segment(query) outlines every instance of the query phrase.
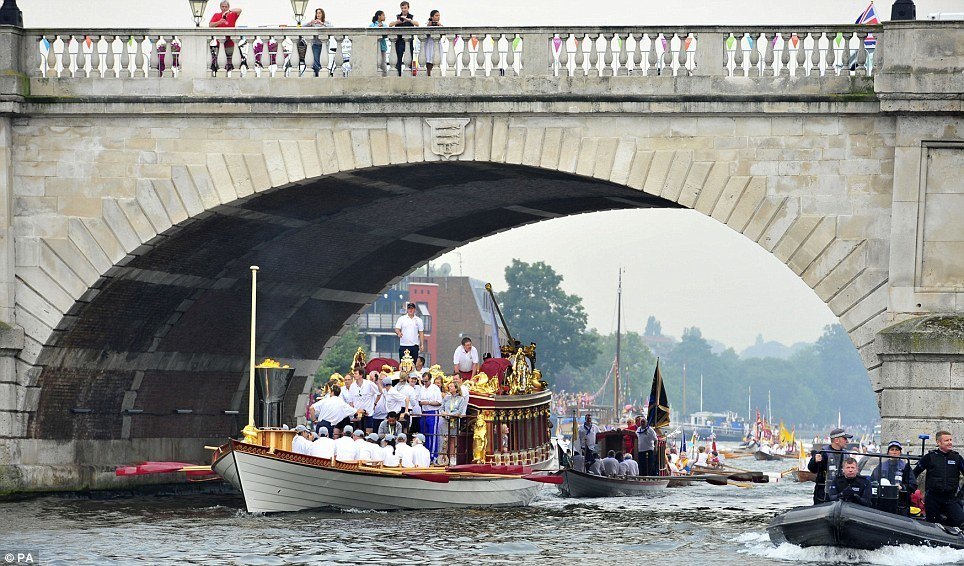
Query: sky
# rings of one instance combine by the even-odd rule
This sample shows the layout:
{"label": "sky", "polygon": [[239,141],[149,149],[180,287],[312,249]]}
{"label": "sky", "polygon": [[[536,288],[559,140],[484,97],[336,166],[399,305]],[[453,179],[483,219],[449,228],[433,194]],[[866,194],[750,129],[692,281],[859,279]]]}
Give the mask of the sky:
{"label": "sky", "polygon": [[[545,261],[564,277],[563,290],[582,297],[591,326],[604,333],[614,330],[617,272],[623,266],[623,328],[641,331],[649,314],[660,319],[665,334],[680,336],[684,327],[699,327],[704,336],[741,350],[752,344],[758,335],[787,344],[818,339],[825,326],[837,320],[824,303],[788,268],[756,244],[714,220],[689,210],[637,210],[589,214],[551,220],[506,232],[469,244],[438,259],[435,264],[449,263],[454,273],[491,281],[497,290],[504,288],[503,270],[515,257],[528,262]],[[440,9],[444,26],[556,25],[621,25],[831,24],[852,23],[869,3],[865,0],[750,1],[746,0],[681,0],[655,3],[636,0],[607,0],[590,4],[573,0],[432,0],[412,0],[412,13],[424,19],[430,9]],[[187,0],[19,0],[26,27],[157,28],[191,27],[193,22]],[[367,26],[376,8],[393,15],[396,1],[337,0],[309,3],[309,14],[317,7],[325,8],[328,20],[341,27]],[[239,24],[252,27],[294,24],[289,0],[235,0],[231,6],[244,9]],[[964,0],[916,0],[918,18],[939,12],[964,12]],[[889,20],[891,2],[877,1],[878,16]],[[217,0],[209,1],[205,21],[217,10]]]}

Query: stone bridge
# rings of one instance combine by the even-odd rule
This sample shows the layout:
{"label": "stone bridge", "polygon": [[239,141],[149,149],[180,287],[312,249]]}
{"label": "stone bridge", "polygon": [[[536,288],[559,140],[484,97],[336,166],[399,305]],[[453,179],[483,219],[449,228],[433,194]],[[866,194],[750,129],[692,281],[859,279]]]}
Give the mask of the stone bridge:
{"label": "stone bridge", "polygon": [[286,403],[293,417],[303,410],[308,378],[345,323],[402,273],[459,245],[516,226],[577,213],[627,208],[686,207],[708,215],[762,246],[809,285],[847,328],[879,396],[885,437],[912,438],[941,426],[964,432],[964,24],[905,22],[873,26],[443,29],[430,38],[438,45],[433,76],[396,73],[395,44],[404,47],[403,65],[411,62],[408,38],[359,29],[238,29],[231,38],[205,30],[42,30],[0,26],[0,321],[0,492],[117,487],[112,465],[147,459],[206,461],[204,447],[236,434],[246,420],[249,265],[260,265],[258,354],[294,364],[299,378]]}

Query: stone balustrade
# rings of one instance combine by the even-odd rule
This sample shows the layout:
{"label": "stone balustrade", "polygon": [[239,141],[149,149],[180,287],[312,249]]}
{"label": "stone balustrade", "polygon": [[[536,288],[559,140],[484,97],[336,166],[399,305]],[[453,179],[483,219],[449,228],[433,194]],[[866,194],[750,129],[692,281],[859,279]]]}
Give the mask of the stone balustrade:
{"label": "stone balustrade", "polygon": [[870,76],[881,67],[881,58],[875,55],[877,41],[883,41],[882,26],[846,26],[783,28],[757,26],[666,28],[602,27],[545,28],[541,27],[492,28],[343,29],[339,28],[236,28],[226,34],[209,29],[156,30],[24,30],[21,45],[20,71],[32,78],[89,80],[94,79],[219,78],[223,79],[376,77],[385,76],[426,77],[426,62],[434,65],[432,78],[537,76],[558,78],[596,76],[655,77],[664,76],[781,77]]}

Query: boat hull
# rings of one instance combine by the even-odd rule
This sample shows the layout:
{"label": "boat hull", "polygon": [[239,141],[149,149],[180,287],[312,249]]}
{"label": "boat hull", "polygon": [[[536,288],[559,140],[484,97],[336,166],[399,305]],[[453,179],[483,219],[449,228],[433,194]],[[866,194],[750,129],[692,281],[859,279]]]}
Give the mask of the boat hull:
{"label": "boat hull", "polygon": [[816,474],[807,470],[802,470],[798,469],[793,471],[790,475],[794,481],[802,483],[807,482],[815,482]]}
{"label": "boat hull", "polygon": [[664,477],[652,477],[614,478],[606,477],[575,471],[571,469],[565,469],[560,472],[564,480],[558,487],[561,495],[565,497],[584,498],[651,495],[667,488],[671,480],[670,476]]}
{"label": "boat hull", "polygon": [[788,542],[802,547],[817,546],[830,546],[869,550],[874,550],[887,546],[907,544],[912,545],[945,546],[964,550],[964,535],[952,533],[938,525],[849,503],[837,501],[809,507],[795,508],[773,518],[768,527],[768,534],[774,545]]}
{"label": "boat hull", "polygon": [[797,457],[794,455],[783,455],[766,453],[761,451],[756,451],[753,455],[756,460],[763,461],[772,461],[788,459],[794,459]]}
{"label": "boat hull", "polygon": [[[242,493],[247,511],[255,513],[292,512],[328,507],[374,510],[412,510],[504,506],[525,506],[532,502],[542,488],[542,484],[515,476],[491,477],[438,473],[451,478],[447,484],[401,475],[402,470],[396,470],[394,474],[344,469],[310,463],[314,458],[288,454],[264,454],[234,449],[223,453],[212,468]],[[405,471],[418,473],[417,468]]]}

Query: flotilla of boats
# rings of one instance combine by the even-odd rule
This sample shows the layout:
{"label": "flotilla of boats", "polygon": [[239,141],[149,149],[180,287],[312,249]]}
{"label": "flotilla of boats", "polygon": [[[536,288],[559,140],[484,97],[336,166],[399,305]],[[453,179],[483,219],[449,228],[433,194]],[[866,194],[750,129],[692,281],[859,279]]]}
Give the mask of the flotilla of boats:
{"label": "flotilla of boats", "polygon": [[[421,467],[403,467],[380,462],[317,457],[294,450],[296,431],[283,425],[285,392],[294,370],[276,363],[254,364],[254,312],[257,268],[252,266],[252,347],[250,363],[249,421],[239,437],[213,449],[212,465],[203,466],[173,462],[152,462],[117,468],[117,475],[181,472],[204,480],[219,477],[239,491],[248,512],[289,512],[326,507],[383,510],[412,510],[530,505],[547,484],[555,485],[562,497],[581,498],[633,496],[650,497],[670,489],[700,483],[746,487],[771,481],[771,474],[732,467],[728,460],[752,455],[756,460],[800,459],[799,465],[775,477],[789,476],[796,481],[813,481],[813,473],[806,469],[802,443],[794,454],[779,454],[758,450],[760,437],[719,459],[713,438],[713,461],[707,461],[701,448],[699,462],[686,462],[686,433],[681,434],[679,454],[674,446],[667,448],[669,423],[669,403],[657,360],[645,419],[657,435],[654,453],[658,473],[604,473],[576,464],[580,435],[574,418],[570,448],[550,437],[551,391],[536,366],[535,343],[525,346],[510,337],[497,359],[471,379],[463,427],[457,427],[450,438],[457,451],[443,462]],[[774,544],[787,542],[801,546],[837,546],[862,549],[901,544],[941,545],[964,549],[964,535],[961,531],[875,508],[839,501],[792,509],[773,518],[767,530]],[[618,429],[600,432],[589,452],[605,454],[615,451],[637,455],[638,438],[634,429]]]}

